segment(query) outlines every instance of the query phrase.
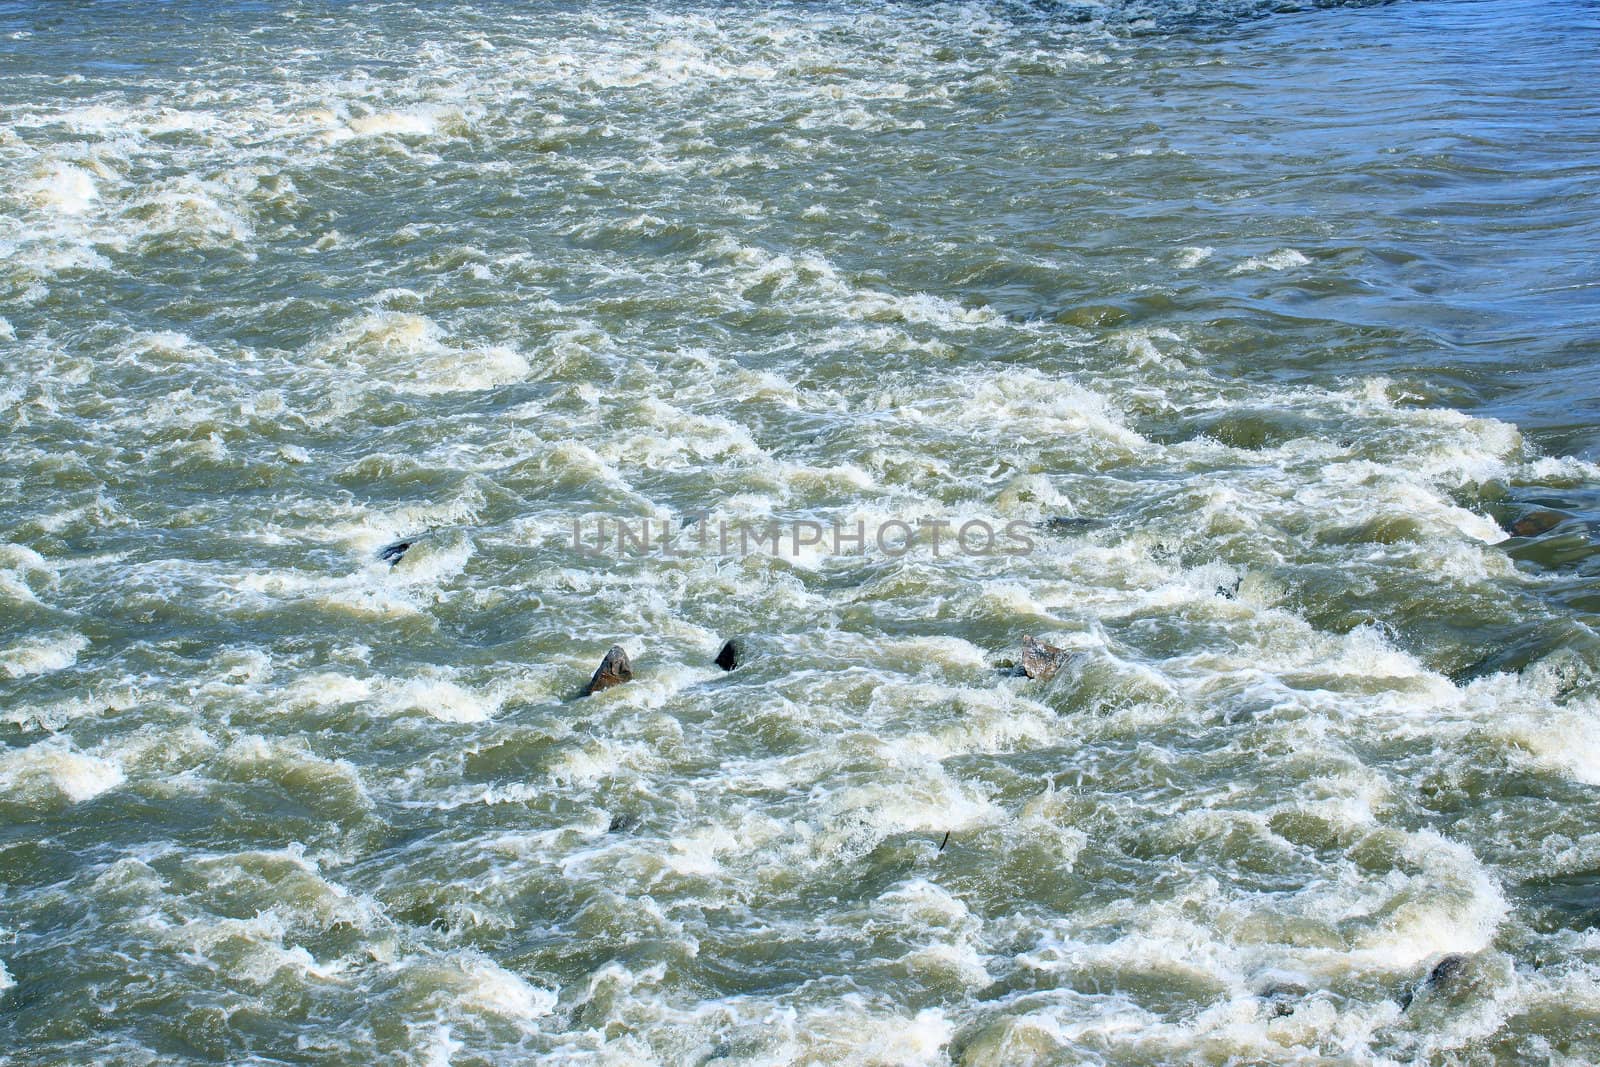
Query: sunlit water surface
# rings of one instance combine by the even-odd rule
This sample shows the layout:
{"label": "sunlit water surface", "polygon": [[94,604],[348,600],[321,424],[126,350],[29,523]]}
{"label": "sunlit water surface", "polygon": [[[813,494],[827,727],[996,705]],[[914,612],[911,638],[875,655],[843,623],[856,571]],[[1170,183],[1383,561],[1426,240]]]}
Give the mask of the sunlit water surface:
{"label": "sunlit water surface", "polygon": [[[1585,2],[1101,5],[43,2],[10,0],[0,15],[0,1046],[19,1063],[528,1063],[1592,1063],[1600,1058],[1600,389],[1594,369],[1600,301],[1600,12]],[[573,520],[700,521],[977,519],[1032,531],[1031,555],[585,556],[570,544]],[[1049,683],[1007,672],[1025,633],[1083,653]],[[613,641],[634,655],[635,681],[584,700],[576,694]],[[745,663],[726,675],[710,661],[727,636],[745,639]],[[1418,984],[1450,952],[1466,958],[1449,982]],[[392,569],[379,550],[424,534]]]}

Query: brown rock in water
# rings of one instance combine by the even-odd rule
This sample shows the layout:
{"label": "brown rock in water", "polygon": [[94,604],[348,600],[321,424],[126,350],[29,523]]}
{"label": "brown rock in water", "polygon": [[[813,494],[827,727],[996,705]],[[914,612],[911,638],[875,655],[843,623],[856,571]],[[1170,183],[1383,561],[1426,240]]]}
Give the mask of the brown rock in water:
{"label": "brown rock in water", "polygon": [[1047,680],[1054,676],[1072,657],[1073,653],[1065,649],[1045,644],[1030,636],[1024,636],[1022,644],[1022,666],[1024,674],[1031,679]]}
{"label": "brown rock in water", "polygon": [[619,645],[613,645],[606,654],[584,690],[584,695],[590,695],[631,680],[634,674],[631,663],[624,649]]}
{"label": "brown rock in water", "polygon": [[1570,517],[1562,512],[1550,510],[1540,510],[1532,512],[1513,523],[1510,532],[1517,537],[1534,537],[1549,531]]}
{"label": "brown rock in water", "polygon": [[739,662],[741,649],[735,640],[730,639],[724,643],[714,660],[715,665],[725,671],[731,671],[737,667]]}

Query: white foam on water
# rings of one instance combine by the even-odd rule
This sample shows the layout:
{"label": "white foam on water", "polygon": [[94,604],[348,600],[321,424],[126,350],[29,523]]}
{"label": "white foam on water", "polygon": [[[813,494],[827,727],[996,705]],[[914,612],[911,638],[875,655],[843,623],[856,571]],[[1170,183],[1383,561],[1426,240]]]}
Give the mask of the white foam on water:
{"label": "white foam on water", "polygon": [[99,191],[92,175],[82,167],[66,162],[57,161],[43,166],[28,189],[36,204],[64,215],[78,215],[88,211],[99,198]]}
{"label": "white foam on water", "polygon": [[[192,724],[175,728],[147,727],[109,747],[109,751],[131,780],[138,782],[142,791],[170,797],[203,792],[208,784],[196,773],[223,748],[211,734]],[[97,708],[103,713],[128,710],[132,701],[122,708]]]}
{"label": "white foam on water", "polygon": [[25,546],[0,542],[0,595],[15,604],[35,604],[40,603],[38,593],[56,586],[59,581],[58,568],[38,552]]}
{"label": "white foam on water", "polygon": [[263,987],[281,980],[286,972],[304,983],[308,980],[329,981],[338,979],[345,968],[340,961],[321,962],[305,947],[291,942],[292,931],[288,922],[275,911],[263,911],[249,918],[197,916],[166,930],[166,935],[172,946],[193,959],[217,970],[229,980],[254,987]]}
{"label": "white foam on water", "polygon": [[863,322],[891,324],[936,325],[944,329],[967,330],[996,326],[1003,320],[989,307],[967,307],[950,299],[923,292],[898,293],[854,284],[832,262],[818,254],[789,255],[723,238],[714,243],[715,252],[734,268],[727,286],[740,296],[763,289],[799,310],[822,312]]}
{"label": "white foam on water", "polygon": [[485,722],[492,718],[499,710],[503,698],[472,691],[442,677],[415,679],[387,693],[381,702],[384,710],[390,713],[420,712],[442,722],[455,723]]}
{"label": "white foam on water", "polygon": [[218,583],[232,593],[227,607],[239,611],[241,598],[253,608],[286,603],[300,604],[331,615],[364,618],[400,617],[420,614],[441,597],[440,586],[460,575],[473,555],[472,541],[457,530],[447,530],[417,541],[394,567],[378,558],[378,549],[395,540],[397,531],[412,532],[472,518],[478,499],[470,488],[465,494],[431,503],[396,509],[391,515],[377,515],[365,508],[352,509],[342,516],[334,505],[300,523],[283,527],[289,538],[270,530],[265,536],[303,544],[307,540],[344,542],[361,561],[356,570],[331,573],[265,568],[243,575],[225,574]]}
{"label": "white foam on water", "polygon": [[442,1024],[430,1029],[418,1050],[420,1058],[418,1062],[426,1067],[448,1067],[455,1062],[456,1054],[466,1047],[464,1043],[454,1039],[450,1026]]}
{"label": "white foam on water", "polygon": [[[1380,602],[1394,574],[1428,574],[1442,595],[1524,615],[1542,579],[1491,547],[1506,535],[1456,491],[1489,478],[1567,488],[1596,481],[1596,465],[1535,454],[1512,425],[1397,400],[1384,379],[1290,387],[1212,374],[1209,335],[1135,329],[1089,337],[950,295],[971,288],[861,262],[839,234],[892,232],[910,260],[971,251],[962,234],[899,229],[859,134],[928,130],[918,137],[873,136],[891,163],[1051,72],[1086,78],[1136,46],[1108,45],[1103,55],[971,4],[847,17],[783,11],[515,16],[489,32],[435,34],[426,47],[373,39],[391,75],[318,74],[324,50],[273,46],[271,83],[200,76],[148,95],[17,106],[0,153],[26,231],[0,230],[28,333],[14,382],[0,387],[9,460],[24,479],[59,476],[63,488],[0,547],[0,604],[137,618],[162,600],[214,610],[244,645],[190,663],[158,637],[99,649],[52,620],[0,651],[0,677],[81,692],[22,701],[7,709],[24,730],[107,729],[91,756],[60,737],[0,756],[0,798],[41,809],[90,798],[131,779],[141,797],[280,791],[327,823],[322,861],[301,851],[171,855],[102,872],[89,894],[150,898],[197,971],[346,1015],[350,1002],[411,1036],[402,1054],[430,1061],[937,1063],[973,1025],[965,1062],[1405,1062],[1451,1056],[1526,1009],[1549,1016],[1599,1003],[1585,963],[1594,939],[1559,931],[1563,963],[1509,973],[1493,946],[1529,936],[1502,886],[1499,830],[1459,839],[1395,827],[1414,799],[1410,767],[1385,754],[1435,752],[1444,772],[1486,748],[1556,789],[1600,778],[1594,700],[1537,666],[1455,687],[1423,638],[1341,618],[1313,625],[1318,579]],[[1027,559],[572,562],[559,554],[573,511],[671,517],[683,497],[715,499],[720,517],[828,509],[870,522],[931,514],[1096,520],[1081,530],[1037,530]],[[100,323],[115,339],[95,353],[41,321],[75,272],[128,268],[128,255],[199,259],[303,249],[306,290],[330,301],[197,313],[192,336]],[[527,251],[462,234],[342,217],[333,232],[318,183],[381,159],[385,176],[450,195],[467,136],[480,178],[538,200],[544,182],[572,192],[547,218],[527,220]],[[725,930],[794,956],[812,981],[726,994],[683,977]],[[1406,1016],[1379,990],[1417,979],[1447,950],[1475,953],[1491,992]],[[438,644],[510,606],[531,662],[435,667]],[[644,635],[639,676],[628,687],[570,702],[595,656],[571,649],[579,631]],[[1149,426],[1243,410],[1283,416],[1283,438],[1244,448],[1207,437],[1166,444]],[[1157,273],[1224,261],[1238,275],[1310,266],[1286,247],[1158,246],[1147,262]],[[1051,685],[1005,676],[991,666],[1025,631],[1086,654]],[[621,962],[584,963],[591,989],[561,1013],[553,972],[589,923],[616,935]],[[115,513],[123,487],[166,472],[206,484],[166,513]],[[811,176],[789,209],[765,185],[798,152],[848,169]],[[775,639],[737,672],[706,664],[723,629]],[[419,842],[365,843],[371,824],[450,813]],[[63,543],[174,533],[139,548],[59,563]],[[1528,872],[1588,869],[1587,842],[1550,840]],[[1311,990],[1280,1018],[1256,994],[1265,980],[1296,981]],[[1073,881],[1129,878],[1126,899],[1101,908]],[[295,351],[214,339],[314,328]],[[1007,250],[1008,267],[1070,274],[1069,258]],[[539,755],[501,770],[479,758],[507,736]],[[77,455],[9,450],[42,425]],[[1159,143],[1107,154],[1135,167],[1178,156]],[[514,165],[497,157],[497,138],[549,139]],[[693,323],[753,320],[725,345]],[[391,569],[381,547],[429,531]],[[829,898],[804,919],[781,914],[807,893]],[[1197,763],[1263,768],[1214,782]],[[211,492],[213,481],[260,473],[244,492]],[[783,127],[755,143],[729,142],[727,130]],[[638,828],[608,829],[613,812],[644,811]]]}
{"label": "white foam on water", "polygon": [[969,784],[953,779],[939,765],[920,759],[893,783],[842,785],[825,791],[816,813],[821,829],[812,845],[818,858],[813,863],[855,858],[871,850],[886,837],[905,832],[964,832],[1004,822],[1003,811]]}
{"label": "white foam on water", "polygon": [[968,308],[948,299],[923,293],[901,295],[867,290],[860,292],[848,303],[846,310],[851,317],[874,322],[901,322],[915,324],[937,324],[946,328],[970,327],[993,324],[998,316],[993,309],[985,307]]}
{"label": "white foam on water", "polygon": [[591,787],[605,780],[648,771],[661,765],[651,746],[637,742],[624,742],[603,738],[593,738],[578,747],[569,749],[551,765],[547,775],[551,781],[572,788]]}
{"label": "white foam on water", "polygon": [[89,647],[89,639],[75,632],[65,632],[30,639],[6,649],[0,649],[0,672],[11,678],[19,678],[62,670],[75,664],[79,654]]}
{"label": "white foam on water", "polygon": [[381,135],[428,136],[438,131],[451,118],[460,116],[429,109],[420,109],[408,111],[384,112],[351,119],[348,124],[348,130],[357,137]]}
{"label": "white foam on water", "polygon": [[46,700],[39,703],[14,702],[0,713],[0,721],[8,722],[29,733],[41,732],[56,733],[63,731],[75,720],[102,715],[109,712],[126,711],[132,701],[116,696],[87,694],[63,699]]}
{"label": "white foam on water", "polygon": [[217,757],[218,770],[224,775],[243,780],[259,779],[274,783],[304,803],[329,816],[349,817],[371,809],[372,801],[360,770],[350,760],[339,758],[331,759],[316,755],[299,739],[276,739],[250,733],[233,740]]}
{"label": "white foam on water", "polygon": [[[316,860],[307,856],[303,846],[293,845],[283,849],[200,855],[188,859],[187,868],[202,877],[211,896],[224,896],[236,902],[250,901],[260,914],[270,914],[279,922],[279,939],[346,925],[382,935],[393,925],[381,905],[370,897],[355,893],[327,877]],[[134,877],[159,883],[161,878],[146,866]]]}
{"label": "white foam on water", "polygon": [[1085,447],[1119,457],[1139,453],[1148,447],[1143,438],[1125,424],[1124,419],[1104,395],[1082,387],[1069,380],[1053,379],[1032,370],[979,380],[972,385],[972,393],[956,402],[943,398],[923,410],[930,416],[950,420],[956,425],[991,434],[1021,435],[1041,441],[1059,442],[1063,438],[1077,437]]}
{"label": "white foam on water", "polygon": [[853,997],[846,997],[838,1007],[807,1012],[798,1019],[793,1038],[799,1046],[797,1058],[802,1061],[911,1067],[936,1061],[954,1033],[954,1027],[943,1011],[933,1008],[925,1009],[913,1015],[896,1015],[873,1012],[864,1004],[852,1004]]}
{"label": "white foam on water", "polygon": [[398,389],[423,395],[487,389],[523,379],[531,373],[530,365],[523,355],[507,347],[458,348],[447,343],[443,329],[427,316],[408,312],[382,311],[367,314],[341,328],[320,354],[335,369],[356,368],[376,383],[381,382]]}
{"label": "white foam on water", "polygon": [[1550,484],[1573,487],[1600,481],[1600,464],[1569,456],[1539,456],[1521,465],[1518,472],[1530,482],[1537,484]]}
{"label": "white foam on water", "polygon": [[1509,911],[1509,905],[1497,882],[1468,846],[1447,839],[1431,829],[1407,835],[1404,844],[1406,859],[1421,867],[1415,879],[1429,886],[1430,893],[1399,896],[1403,903],[1389,911],[1381,924],[1370,927],[1356,942],[1352,959],[1360,966],[1373,966],[1394,972],[1413,971],[1421,962],[1451,952],[1476,952],[1487,947]]}
{"label": "white foam on water", "polygon": [[913,969],[947,973],[969,988],[981,988],[991,981],[980,946],[983,923],[962,901],[943,888],[925,879],[918,878],[895,887],[879,896],[874,909],[884,921],[897,923],[926,944],[912,950],[901,961]]}
{"label": "white foam on water", "polygon": [[557,992],[535,986],[490,960],[477,958],[466,963],[461,970],[467,981],[460,1001],[466,1007],[516,1019],[532,1019],[547,1015],[553,1010],[557,1002]]}
{"label": "white foam on water", "polygon": [[0,756],[0,796],[34,808],[81,803],[123,785],[125,777],[121,767],[112,760],[80,751],[66,742],[49,739],[27,747],[10,749]]}
{"label": "white foam on water", "polygon": [[189,176],[168,179],[131,196],[123,210],[141,245],[150,248],[165,244],[194,249],[205,249],[247,244],[254,237],[254,222],[241,194],[251,181],[249,176],[237,172],[218,179],[200,179]]}
{"label": "white foam on water", "polygon": [[1268,254],[1250,258],[1230,269],[1229,274],[1240,274],[1266,270],[1279,271],[1308,265],[1311,261],[1307,256],[1295,249],[1280,249]]}
{"label": "white foam on water", "polygon": [[[1479,703],[1494,735],[1508,750],[1513,763],[1525,763],[1554,772],[1586,785],[1600,785],[1600,701],[1590,698],[1574,700],[1561,707],[1552,706],[1545,700],[1530,700],[1524,692],[1505,702]],[[1493,687],[1478,683],[1485,690]]]}
{"label": "white foam on water", "polygon": [[558,1002],[558,991],[535,985],[480,953],[463,952],[442,958],[414,957],[401,962],[404,983],[423,1006],[445,1013],[447,1017],[459,1023],[475,1016],[488,1015],[538,1031],[537,1020],[549,1016]]}
{"label": "white foam on water", "polygon": [[743,457],[764,457],[765,453],[756,445],[748,429],[727,418],[691,413],[658,399],[645,399],[640,402],[641,432],[618,436],[597,452],[608,468],[623,460],[651,470],[700,467],[709,461],[727,462]]}
{"label": "white foam on water", "polygon": [[370,680],[333,672],[322,672],[301,678],[288,687],[283,698],[285,705],[290,708],[317,706],[322,707],[356,703],[366,700],[373,694],[374,686]]}
{"label": "white foam on water", "polygon": [[276,600],[302,603],[334,616],[343,615],[359,618],[379,618],[418,615],[423,609],[423,603],[405,590],[381,585],[375,581],[352,578],[335,579],[280,571],[271,571],[234,579],[229,583],[240,592],[254,594],[269,602]]}

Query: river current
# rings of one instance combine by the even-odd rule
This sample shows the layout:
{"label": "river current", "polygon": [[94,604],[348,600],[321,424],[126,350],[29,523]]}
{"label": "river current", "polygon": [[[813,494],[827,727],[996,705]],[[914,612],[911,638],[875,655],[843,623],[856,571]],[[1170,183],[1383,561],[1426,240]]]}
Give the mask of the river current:
{"label": "river current", "polygon": [[[1415,0],[1393,3],[660,3],[0,0],[0,1051],[16,1064],[1591,1064],[1600,1059],[1600,105],[1600,7],[1575,0]],[[1067,650],[1054,678],[1020,672],[1024,635]],[[580,695],[613,643],[632,657],[630,682]]]}

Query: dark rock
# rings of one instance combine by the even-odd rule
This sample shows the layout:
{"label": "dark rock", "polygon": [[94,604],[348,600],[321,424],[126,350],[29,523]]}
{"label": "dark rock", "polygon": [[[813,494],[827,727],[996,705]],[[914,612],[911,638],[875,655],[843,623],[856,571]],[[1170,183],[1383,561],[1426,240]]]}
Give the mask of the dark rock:
{"label": "dark rock", "polygon": [[1024,636],[1022,644],[1022,654],[1021,661],[1024,674],[1030,679],[1047,680],[1054,676],[1064,665],[1074,658],[1075,654],[1067,650],[1043,643],[1031,636]]}
{"label": "dark rock", "polygon": [[633,670],[626,652],[620,645],[613,645],[607,652],[584,690],[584,695],[590,695],[626,682],[633,678]]}
{"label": "dark rock", "polygon": [[1296,1009],[1298,1002],[1306,996],[1307,991],[1304,987],[1294,983],[1276,983],[1267,987],[1257,995],[1269,1004],[1274,1018],[1291,1015]]}
{"label": "dark rock", "polygon": [[1439,961],[1427,976],[1426,985],[1430,987],[1435,987],[1447,984],[1457,978],[1467,965],[1468,957],[1462,954],[1449,954]]}
{"label": "dark rock", "polygon": [[1097,524],[1093,519],[1069,516],[1054,516],[1043,521],[1042,525],[1047,531],[1058,533],[1068,533],[1091,528]]}
{"label": "dark rock", "polygon": [[1424,993],[1454,985],[1466,968],[1470,957],[1459,953],[1445,955],[1418,985],[1402,994],[1401,1000],[1402,1010],[1408,1009],[1416,997]]}
{"label": "dark rock", "polygon": [[1519,537],[1534,537],[1550,531],[1571,517],[1565,513],[1547,509],[1534,511],[1515,521],[1510,528],[1512,534]]}
{"label": "dark rock", "polygon": [[738,666],[742,650],[736,640],[730,639],[723,644],[714,660],[715,665],[725,671],[732,671]]}
{"label": "dark rock", "polygon": [[612,817],[607,832],[629,832],[640,824],[640,818],[637,814],[629,813],[618,813]]}
{"label": "dark rock", "polygon": [[397,565],[409,549],[415,544],[418,538],[393,542],[380,550],[378,557],[381,561],[388,562],[392,568]]}

